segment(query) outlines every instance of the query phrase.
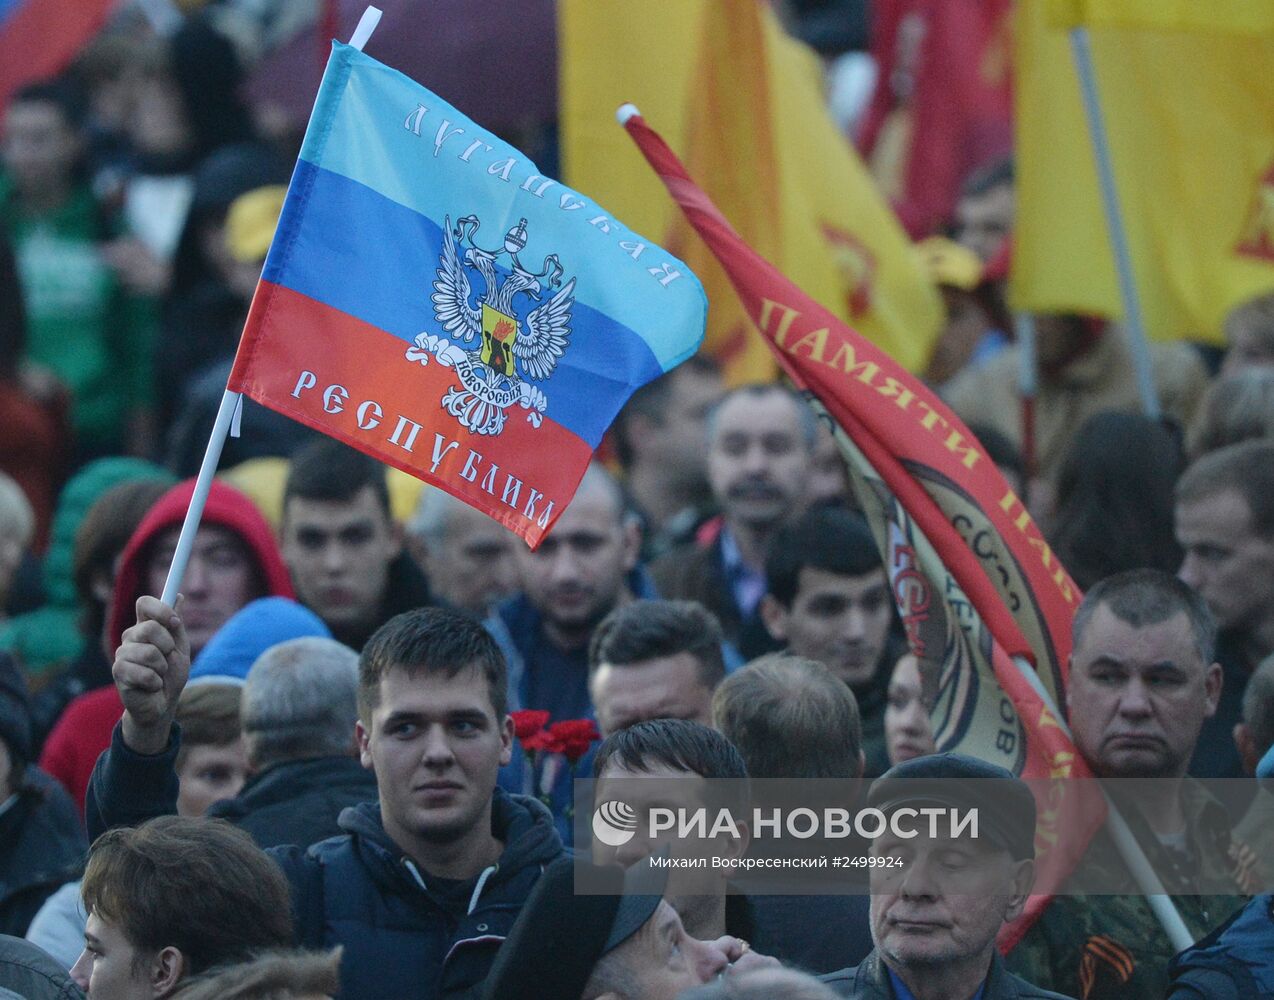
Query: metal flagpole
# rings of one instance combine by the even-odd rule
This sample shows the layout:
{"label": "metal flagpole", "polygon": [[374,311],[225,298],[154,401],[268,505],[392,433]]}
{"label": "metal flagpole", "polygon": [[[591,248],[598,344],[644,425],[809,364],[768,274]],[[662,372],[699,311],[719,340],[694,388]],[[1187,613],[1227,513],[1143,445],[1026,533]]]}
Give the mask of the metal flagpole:
{"label": "metal flagpole", "polygon": [[[1189,931],[1162,883],[1127,823],[1103,788],[1107,809],[1106,826],[1119,853],[1176,952],[1180,952],[1194,944],[1194,936]],[[1032,667],[1022,657],[1014,655],[1012,659],[1020,672],[1027,680],[1056,720],[1061,731],[1073,742],[1071,731]]]}
{"label": "metal flagpole", "polygon": [[[223,447],[243,398],[241,393],[227,389],[223,395],[199,471],[191,500],[182,527],[161,597],[162,601],[170,606],[174,604],[183,578]],[[350,40],[351,47],[361,50],[378,24],[383,12],[379,9],[369,6],[363,14]]]}
{"label": "metal flagpole", "polygon": [[1022,313],[1017,316],[1014,324],[1019,353],[1018,383],[1021,406],[1023,476],[1021,486],[1021,498],[1024,505],[1029,507],[1032,482],[1037,469],[1036,402],[1038,390],[1038,356],[1034,318],[1030,313]]}
{"label": "metal flagpole", "polygon": [[[1161,411],[1153,380],[1149,352],[1126,232],[1123,224],[1109,145],[1102,115],[1088,30],[1081,26],[1071,30],[1069,35],[1097,169],[1103,204],[1123,305],[1125,334],[1133,361],[1142,405],[1148,417],[1159,418]],[[1125,820],[1103,789],[1108,811],[1107,825],[1114,843],[1175,950],[1180,952],[1193,944],[1194,939]],[[1068,737],[1071,732],[1033,669],[1019,657],[1013,657],[1015,664],[1032,685]]]}
{"label": "metal flagpole", "polygon": [[1124,329],[1136,373],[1138,390],[1146,416],[1159,418],[1161,410],[1153,380],[1149,352],[1126,232],[1123,225],[1110,151],[1101,110],[1088,30],[1081,26],[1071,30],[1069,34],[1089,131],[1095,157],[1104,210],[1112,251],[1115,261],[1124,315]]}

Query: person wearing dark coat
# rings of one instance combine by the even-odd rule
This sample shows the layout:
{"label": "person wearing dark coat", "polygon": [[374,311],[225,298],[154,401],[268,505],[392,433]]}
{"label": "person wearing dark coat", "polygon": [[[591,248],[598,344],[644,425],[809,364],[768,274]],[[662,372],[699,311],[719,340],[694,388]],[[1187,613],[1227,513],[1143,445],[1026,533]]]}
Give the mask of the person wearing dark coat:
{"label": "person wearing dark coat", "polygon": [[84,994],[61,965],[37,946],[19,937],[0,935],[0,1000],[10,997],[18,997],[24,1000],[83,1000]]}
{"label": "person wearing dark coat", "polygon": [[[1274,894],[1265,892],[1255,896],[1217,929],[1174,958],[1169,971],[1171,979],[1167,1000],[1243,1000],[1250,997],[1274,997]],[[1274,747],[1270,747],[1256,768],[1256,776],[1267,786],[1274,784]]]}
{"label": "person wearing dark coat", "polygon": [[[545,867],[565,853],[547,809],[533,799],[508,795],[495,787],[498,768],[510,758],[514,727],[507,711],[507,677],[499,649],[478,622],[455,612],[430,607],[396,616],[371,638],[360,659],[358,740],[361,764],[375,773],[379,800],[344,810],[338,821],[342,834],[310,846],[273,847],[269,851],[290,881],[298,944],[310,948],[343,947],[341,997],[345,1000],[379,1000],[386,997],[465,998],[477,995],[500,946]],[[188,656],[184,625],[169,606],[150,596],[138,602],[139,623],[127,630],[113,669],[126,710],[91,781],[87,808],[91,833],[174,811],[177,787],[173,766],[181,735],[172,715],[186,676]]]}
{"label": "person wearing dark coat", "polygon": [[254,142],[238,142],[220,145],[203,159],[194,173],[192,200],[174,256],[172,280],[161,304],[161,348],[155,353],[155,380],[157,421],[160,427],[171,428],[178,423],[189,391],[201,372],[234,354],[250,301],[229,282],[226,254],[218,250],[224,243],[224,223],[231,204],[243,194],[265,186],[287,184],[288,168],[273,152]]}
{"label": "person wearing dark coat", "polygon": [[798,396],[780,385],[741,385],[722,398],[708,417],[707,473],[714,499],[722,511],[721,518],[702,525],[694,544],[668,551],[651,565],[651,572],[661,597],[699,601],[717,616],[729,640],[748,660],[777,648],[759,616],[761,600],[766,591],[765,559],[778,531],[803,511],[819,432],[811,411]]}
{"label": "person wearing dark coat", "polygon": [[[996,937],[1003,924],[1020,916],[1034,883],[1036,804],[1029,786],[1007,770],[961,753],[943,753],[911,759],[890,769],[871,786],[866,808],[879,810],[890,822],[872,842],[871,856],[898,864],[871,868],[871,911],[873,950],[859,966],[823,977],[842,996],[862,1000],[939,996],[955,1000],[1059,1000],[1061,995],[1039,988],[1007,972],[996,950]],[[908,820],[919,806],[940,808],[946,813],[926,831]],[[957,829],[956,817],[971,813],[978,819],[978,830]]]}
{"label": "person wearing dark coat", "polygon": [[[901,995],[893,989],[890,969],[878,952],[874,952],[855,969],[837,972],[822,979],[843,997],[850,997],[856,1000],[892,1000]],[[1062,995],[1040,989],[1008,972],[996,953],[992,957],[979,1000],[1066,1000]]]}
{"label": "person wearing dark coat", "polygon": [[291,844],[306,846],[343,833],[337,819],[346,808],[377,800],[376,778],[355,758],[354,727],[357,720],[358,657],[351,649],[329,639],[311,635],[282,642],[267,648],[250,667],[244,688],[241,715],[246,751],[253,773],[237,796],[214,804],[207,815],[227,820],[249,833],[262,848]]}
{"label": "person wearing dark coat", "polygon": [[[854,693],[822,663],[782,653],[758,658],[720,683],[712,698],[712,724],[743,756],[752,785],[753,808],[764,815],[791,804],[790,790],[801,785],[801,806],[815,806],[811,793],[818,788],[837,804],[858,801],[863,767],[862,738]],[[861,961],[872,949],[865,872],[850,868],[834,873],[841,889],[829,892],[828,872],[820,870],[791,878],[786,892],[759,892],[749,895],[755,927],[748,939],[762,953],[812,973],[827,973]],[[799,845],[803,857],[865,854],[867,845],[858,838],[849,843],[815,837]],[[791,856],[792,843],[758,838],[750,845],[751,856]],[[759,880],[774,885],[774,872],[763,872]],[[739,878],[735,887],[746,888],[746,878]]]}
{"label": "person wearing dark coat", "polygon": [[71,877],[71,870],[81,861],[88,844],[75,807],[69,796],[49,777],[31,764],[31,732],[28,695],[23,677],[11,657],[0,652],[0,933],[21,937],[45,899]]}
{"label": "person wearing dark coat", "polygon": [[250,779],[238,796],[215,804],[207,814],[210,818],[221,818],[245,830],[263,848],[291,844],[308,845],[343,833],[337,820],[346,809],[362,803],[375,801],[377,793],[375,777],[351,757],[327,756],[279,764]]}

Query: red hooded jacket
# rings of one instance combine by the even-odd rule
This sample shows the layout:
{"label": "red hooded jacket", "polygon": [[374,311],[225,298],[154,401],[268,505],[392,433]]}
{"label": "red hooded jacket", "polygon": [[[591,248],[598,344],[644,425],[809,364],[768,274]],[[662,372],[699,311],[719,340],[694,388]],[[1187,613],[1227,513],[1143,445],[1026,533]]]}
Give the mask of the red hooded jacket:
{"label": "red hooded jacket", "polygon": [[[64,785],[83,813],[87,785],[98,757],[109,746],[111,734],[123,711],[123,705],[113,684],[83,695],[71,702],[48,737],[39,765]],[[123,631],[135,622],[135,603],[145,593],[144,562],[151,542],[166,531],[182,524],[193,493],[194,479],[175,485],[159,499],[142,520],[123,551],[113,590],[112,604],[108,616],[108,626],[114,645],[119,646]],[[237,534],[254,557],[267,596],[295,597],[289,574],[267,521],[247,497],[227,484],[213,481],[201,523],[221,526]]]}

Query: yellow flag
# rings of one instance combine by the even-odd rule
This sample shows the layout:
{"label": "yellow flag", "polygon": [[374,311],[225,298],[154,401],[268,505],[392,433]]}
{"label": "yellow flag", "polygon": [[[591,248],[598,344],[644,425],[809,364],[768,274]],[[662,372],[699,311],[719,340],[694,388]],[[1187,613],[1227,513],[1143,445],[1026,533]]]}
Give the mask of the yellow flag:
{"label": "yellow flag", "polygon": [[687,84],[693,68],[702,18],[710,0],[558,0],[558,19],[560,142],[564,183],[596,199],[634,231],[655,239],[666,232],[677,211],[658,180],[615,119],[616,108],[627,101],[635,104],[650,118],[663,124],[670,141],[683,142]]}
{"label": "yellow flag", "polygon": [[1049,20],[1052,25],[1067,28],[1080,26],[1165,29],[1207,33],[1232,32],[1253,34],[1274,32],[1274,2],[1270,0],[1047,0]]}
{"label": "yellow flag", "polygon": [[[1122,316],[1114,264],[1067,30],[1053,25],[1047,3],[1070,7],[1068,24],[1089,24],[1094,65],[1122,211],[1147,333],[1153,340],[1192,338],[1222,342],[1221,325],[1228,310],[1274,285],[1274,35],[1242,28],[1262,25],[1261,11],[1274,14],[1270,0],[1219,0],[1203,4],[1101,0],[1023,0],[1017,11],[1016,120],[1018,213],[1010,294],[1016,308]],[[1188,5],[1218,16],[1222,31],[1160,30],[1193,26]],[[1152,25],[1154,29],[1107,27],[1115,23]]]}
{"label": "yellow flag", "polygon": [[[773,355],[753,328],[719,264],[662,193],[649,194],[649,176],[638,179],[630,157],[614,151],[611,143],[627,139],[613,123],[615,106],[629,99],[658,127],[742,236],[815,298],[915,372],[925,366],[941,321],[941,304],[899,224],[852,149],[827,114],[818,57],[783,33],[768,5],[750,0],[627,4],[566,0],[560,6],[562,109],[566,180],[614,211],[634,229],[655,237],[692,267],[703,282],[711,306],[704,349],[722,359],[730,384],[773,378]],[[596,121],[611,129],[615,139],[602,140]],[[586,110],[595,121],[579,120]]]}

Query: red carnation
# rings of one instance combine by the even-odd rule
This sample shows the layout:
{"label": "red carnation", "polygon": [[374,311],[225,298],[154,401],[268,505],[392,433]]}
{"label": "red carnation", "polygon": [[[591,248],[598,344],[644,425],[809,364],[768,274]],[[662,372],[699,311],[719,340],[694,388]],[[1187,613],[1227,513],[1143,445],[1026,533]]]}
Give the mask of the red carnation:
{"label": "red carnation", "polygon": [[524,745],[528,749],[535,749],[526,745],[526,741],[542,731],[549,721],[550,712],[541,710],[518,710],[510,713],[514,723],[516,736]]}
{"label": "red carnation", "polygon": [[521,744],[525,752],[533,754],[543,751],[554,752],[553,747],[550,743],[548,730],[542,729],[521,740]]}
{"label": "red carnation", "polygon": [[544,747],[550,752],[559,753],[566,757],[569,763],[573,766],[587,753],[592,743],[601,738],[594,721],[586,719],[560,721],[554,724],[548,729]]}

